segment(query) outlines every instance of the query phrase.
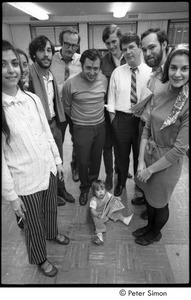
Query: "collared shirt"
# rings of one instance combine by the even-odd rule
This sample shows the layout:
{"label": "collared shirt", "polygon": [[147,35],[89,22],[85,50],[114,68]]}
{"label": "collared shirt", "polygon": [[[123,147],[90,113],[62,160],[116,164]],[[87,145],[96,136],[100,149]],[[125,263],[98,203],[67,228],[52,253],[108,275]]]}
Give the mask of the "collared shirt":
{"label": "collared shirt", "polygon": [[55,117],[56,113],[55,115],[54,104],[54,93],[53,80],[53,76],[51,72],[49,70],[48,75],[48,80],[44,75],[43,78],[45,86],[45,89],[47,94],[49,110],[50,112],[51,118]]}
{"label": "collared shirt", "polygon": [[28,92],[24,93],[19,89],[15,97],[2,93],[2,103],[8,125],[10,129],[10,144],[7,145],[4,133],[2,136],[2,195],[5,200],[10,201],[16,200],[19,195],[29,195],[47,189],[49,184],[50,171],[56,176],[57,172],[56,165],[61,164],[62,162],[48,123],[40,99],[35,94]]}
{"label": "collared shirt", "polygon": [[[54,54],[51,66],[51,70],[56,80],[58,87],[60,96],[62,96],[62,88],[65,81],[65,65],[66,65],[62,58],[63,58],[60,52],[59,51]],[[80,59],[81,55],[77,53],[74,53],[71,62],[68,63],[69,68],[70,72],[70,77],[82,71]]]}
{"label": "collared shirt", "polygon": [[[120,111],[128,113],[133,113],[130,109],[131,107],[130,94],[131,96],[131,70],[129,65],[125,64],[116,68],[113,72],[111,76],[108,95],[108,101],[107,110],[110,112]],[[145,64],[146,63],[141,62],[140,66],[137,66],[138,70],[136,72],[136,81],[137,99],[137,103],[144,99],[145,91],[147,88],[147,84],[151,74],[152,69]]]}
{"label": "collared shirt", "polygon": [[113,55],[112,55],[117,68],[119,66],[121,65],[121,60],[123,59],[123,55],[121,55],[121,57],[119,59],[117,58]]}

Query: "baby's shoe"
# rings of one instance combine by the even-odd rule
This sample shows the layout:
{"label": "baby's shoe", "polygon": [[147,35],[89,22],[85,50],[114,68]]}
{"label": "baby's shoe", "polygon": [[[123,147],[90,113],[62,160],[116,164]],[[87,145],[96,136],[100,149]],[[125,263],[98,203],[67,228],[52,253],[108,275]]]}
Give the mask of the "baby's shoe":
{"label": "baby's shoe", "polygon": [[95,235],[94,234],[93,238],[92,238],[94,243],[98,245],[103,245],[104,241],[103,243],[103,234],[101,233],[99,233]]}
{"label": "baby's shoe", "polygon": [[133,214],[129,215],[131,216],[125,217],[124,216],[123,222],[124,224],[129,225],[131,220],[133,216]]}

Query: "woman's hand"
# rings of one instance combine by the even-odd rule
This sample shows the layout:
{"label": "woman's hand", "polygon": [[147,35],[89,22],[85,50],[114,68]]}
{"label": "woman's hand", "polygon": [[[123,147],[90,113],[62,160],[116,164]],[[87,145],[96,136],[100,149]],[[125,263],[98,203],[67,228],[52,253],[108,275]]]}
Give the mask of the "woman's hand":
{"label": "woman's hand", "polygon": [[137,178],[142,182],[146,183],[149,178],[150,178],[152,174],[148,168],[145,168],[143,169],[139,171],[138,170]]}
{"label": "woman's hand", "polygon": [[62,164],[58,164],[60,165],[57,165],[57,170],[59,179],[62,181],[64,180],[64,169]]}
{"label": "woman's hand", "polygon": [[25,206],[22,200],[20,200],[22,199],[18,197],[16,200],[10,202],[11,204],[11,206],[13,210],[16,214],[19,217],[25,220],[25,215],[23,214],[27,211],[26,210]]}
{"label": "woman's hand", "polygon": [[145,161],[139,161],[137,171],[138,173],[144,169],[146,169],[146,166]]}

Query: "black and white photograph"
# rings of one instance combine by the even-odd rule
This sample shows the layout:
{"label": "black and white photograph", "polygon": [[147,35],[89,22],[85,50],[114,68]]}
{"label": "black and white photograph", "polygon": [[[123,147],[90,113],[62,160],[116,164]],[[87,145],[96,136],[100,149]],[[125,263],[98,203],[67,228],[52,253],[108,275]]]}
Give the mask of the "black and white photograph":
{"label": "black and white photograph", "polygon": [[172,299],[179,298],[190,299],[189,198],[189,2],[2,2],[2,144],[1,178],[2,201],[1,208],[1,293],[9,293],[13,299],[20,299],[23,287],[29,287],[28,295],[42,286],[46,291],[45,295],[41,289],[32,297],[52,299],[59,292],[60,297],[70,299],[96,297],[112,299],[126,298],[141,299],[161,298]]}

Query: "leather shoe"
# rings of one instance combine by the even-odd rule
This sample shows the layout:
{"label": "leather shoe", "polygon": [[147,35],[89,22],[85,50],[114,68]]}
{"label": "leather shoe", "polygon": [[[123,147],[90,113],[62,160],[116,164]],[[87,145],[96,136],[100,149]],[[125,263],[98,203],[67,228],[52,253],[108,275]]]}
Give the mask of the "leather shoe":
{"label": "leather shoe", "polygon": [[58,197],[59,195],[62,199],[63,197],[65,201],[70,203],[74,203],[75,201],[75,200],[72,195],[67,192],[65,188],[66,187],[63,188],[58,190]]}
{"label": "leather shoe", "polygon": [[146,204],[146,202],[144,196],[140,196],[142,197],[137,197],[132,199],[131,202],[133,205],[141,205]]}
{"label": "leather shoe", "polygon": [[78,182],[79,180],[79,175],[77,166],[74,166],[72,162],[71,164],[72,176],[72,178],[74,182]]}
{"label": "leather shoe", "polygon": [[152,243],[156,242],[160,240],[162,236],[161,231],[158,236],[148,239],[147,239],[145,235],[143,236],[137,237],[135,240],[136,243],[143,246],[146,246]]}
{"label": "leather shoe", "polygon": [[57,206],[64,206],[66,203],[62,197],[57,196]]}
{"label": "leather shoe", "polygon": [[139,237],[142,236],[150,231],[150,229],[146,226],[141,228],[140,228],[136,230],[133,232],[132,231],[132,235],[135,237]]}
{"label": "leather shoe", "polygon": [[88,193],[83,193],[82,191],[79,198],[79,202],[81,206],[87,205],[86,204],[88,201]]}
{"label": "leather shoe", "polygon": [[54,238],[54,240],[55,242],[62,245],[67,245],[70,241],[70,239],[64,235],[59,233],[58,234],[56,238]]}
{"label": "leather shoe", "polygon": [[114,190],[114,195],[118,197],[119,196],[121,195],[124,187],[123,185],[117,184],[117,185]]}
{"label": "leather shoe", "polygon": [[128,171],[127,178],[131,179],[133,177]]}
{"label": "leather shoe", "polygon": [[106,178],[105,182],[106,188],[108,191],[112,189],[113,185],[113,175],[111,174],[109,175],[107,175]]}
{"label": "leather shoe", "polygon": [[141,213],[140,217],[144,220],[148,220],[148,215],[147,211],[143,211],[145,212]]}
{"label": "leather shoe", "polygon": [[58,274],[58,269],[52,264],[47,260],[41,265],[38,265],[39,272],[40,270],[43,274],[44,275],[49,277],[53,277],[56,276],[57,272]]}

